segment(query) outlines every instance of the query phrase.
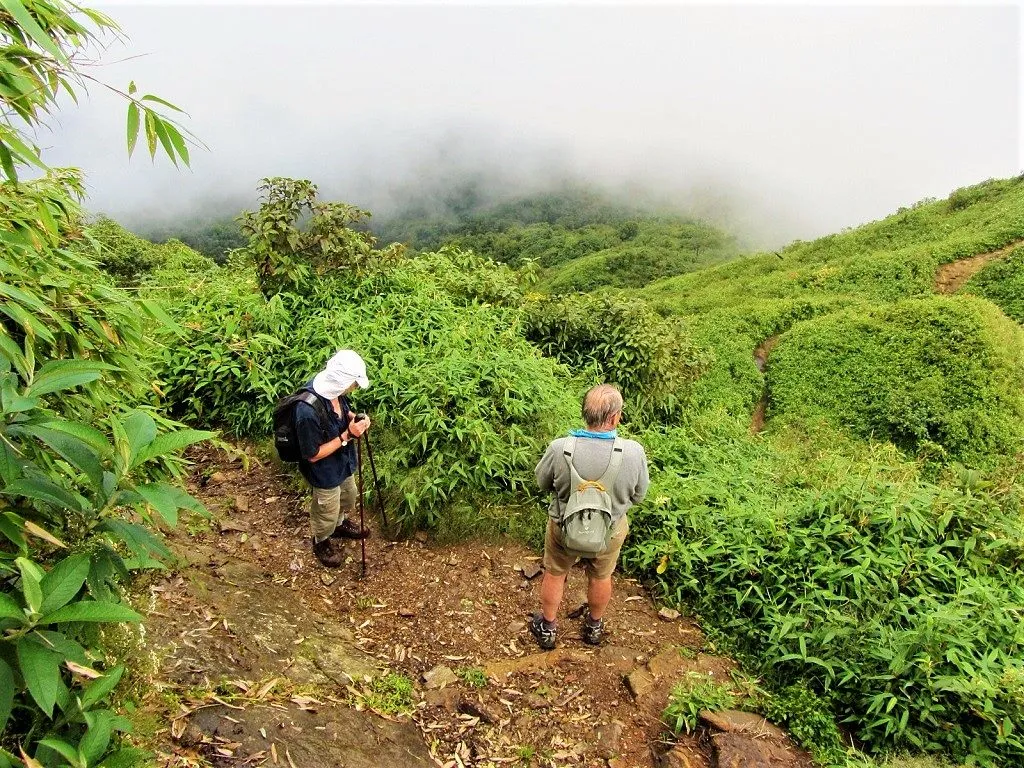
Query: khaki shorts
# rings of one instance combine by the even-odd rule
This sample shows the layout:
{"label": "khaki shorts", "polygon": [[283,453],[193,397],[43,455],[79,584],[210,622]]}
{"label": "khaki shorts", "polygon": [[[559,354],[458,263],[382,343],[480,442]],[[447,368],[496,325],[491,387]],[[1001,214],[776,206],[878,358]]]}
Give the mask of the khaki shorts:
{"label": "khaki shorts", "polygon": [[593,557],[586,557],[568,550],[562,546],[561,530],[556,522],[549,518],[546,532],[543,563],[546,572],[556,576],[564,575],[580,558],[584,561],[588,578],[599,580],[610,578],[616,567],[620,551],[629,529],[628,519],[624,516],[613,525],[612,536],[605,552]]}
{"label": "khaki shorts", "polygon": [[321,541],[331,535],[337,526],[341,524],[355,509],[358,495],[354,476],[349,476],[340,486],[325,489],[317,488],[312,488],[312,496],[309,509],[312,533],[316,540]]}

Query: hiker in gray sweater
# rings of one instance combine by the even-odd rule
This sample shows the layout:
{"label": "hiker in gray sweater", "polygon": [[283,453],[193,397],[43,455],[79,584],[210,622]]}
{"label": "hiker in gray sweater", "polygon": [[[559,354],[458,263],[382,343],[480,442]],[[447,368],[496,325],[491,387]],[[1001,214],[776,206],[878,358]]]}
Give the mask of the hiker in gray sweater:
{"label": "hiker in gray sweater", "polygon": [[[541,492],[553,491],[544,547],[544,576],[541,588],[541,612],[535,615],[528,626],[542,649],[555,648],[556,617],[568,571],[580,558],[585,561],[588,579],[587,605],[581,632],[582,639],[589,644],[598,645],[604,632],[603,616],[612,592],[612,574],[629,527],[626,514],[629,508],[643,499],[648,489],[649,478],[645,451],[638,442],[617,437],[616,430],[622,415],[623,397],[613,385],[601,384],[588,391],[583,401],[582,416],[588,428],[571,432],[569,437],[558,438],[550,444],[534,472]],[[593,537],[589,516],[582,534],[565,521],[581,507],[586,515],[592,513],[599,531],[598,543],[587,552],[567,548],[566,539],[588,547],[587,536]],[[581,501],[581,493],[588,489],[595,495]]]}

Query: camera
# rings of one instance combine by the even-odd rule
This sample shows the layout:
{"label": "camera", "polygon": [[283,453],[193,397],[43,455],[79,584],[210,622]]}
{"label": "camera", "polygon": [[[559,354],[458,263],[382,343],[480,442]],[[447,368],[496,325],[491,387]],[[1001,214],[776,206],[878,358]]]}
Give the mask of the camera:
{"label": "camera", "polygon": [[359,422],[367,419],[369,415],[363,412],[361,412],[356,414],[354,421]]}

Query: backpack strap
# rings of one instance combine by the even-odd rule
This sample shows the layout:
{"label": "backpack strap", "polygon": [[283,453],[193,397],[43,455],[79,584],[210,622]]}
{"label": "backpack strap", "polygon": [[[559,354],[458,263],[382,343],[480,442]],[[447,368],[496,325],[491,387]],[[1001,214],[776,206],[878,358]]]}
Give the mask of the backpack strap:
{"label": "backpack strap", "polygon": [[296,402],[302,402],[310,406],[318,416],[322,432],[326,432],[326,422],[329,414],[321,398],[312,390],[308,388],[302,388],[294,395]]}
{"label": "backpack strap", "polygon": [[624,455],[624,439],[616,437],[613,444],[612,453],[607,467],[604,473],[598,481],[610,494],[613,487],[621,466]]}
{"label": "backpack strap", "polygon": [[576,447],[577,437],[573,436],[567,437],[563,447],[563,455],[567,464],[570,474],[570,495],[578,489],[584,481],[578,473],[573,464],[573,455]]}

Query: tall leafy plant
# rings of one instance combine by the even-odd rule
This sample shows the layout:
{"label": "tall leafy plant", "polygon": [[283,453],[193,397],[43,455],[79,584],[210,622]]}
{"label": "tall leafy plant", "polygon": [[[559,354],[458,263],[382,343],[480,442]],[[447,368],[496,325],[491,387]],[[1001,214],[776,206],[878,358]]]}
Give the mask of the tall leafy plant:
{"label": "tall leafy plant", "polygon": [[[209,434],[180,428],[142,405],[153,378],[144,363],[144,324],[166,327],[170,320],[156,305],[136,301],[109,285],[92,258],[79,245],[81,180],[71,171],[51,171],[25,133],[55,108],[59,96],[98,80],[82,71],[88,50],[105,33],[117,33],[117,26],[103,14],[58,0],[3,0],[0,20],[0,180],[0,316],[0,767],[127,765],[138,757],[137,751],[120,747],[114,735],[128,726],[105,702],[125,669],[107,667],[91,625],[140,619],[121,599],[117,581],[134,568],[152,566],[165,549],[150,530],[159,522],[173,524],[180,509],[202,507],[169,481],[177,467],[174,453]],[[188,162],[187,134],[156,109],[181,110],[151,94],[140,96],[133,82],[127,87],[129,152],[144,131],[151,156],[161,147],[174,162]],[[30,165],[44,171],[43,179],[19,183],[19,171]]]}

